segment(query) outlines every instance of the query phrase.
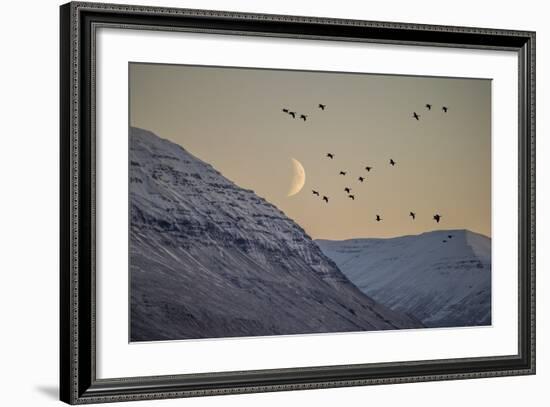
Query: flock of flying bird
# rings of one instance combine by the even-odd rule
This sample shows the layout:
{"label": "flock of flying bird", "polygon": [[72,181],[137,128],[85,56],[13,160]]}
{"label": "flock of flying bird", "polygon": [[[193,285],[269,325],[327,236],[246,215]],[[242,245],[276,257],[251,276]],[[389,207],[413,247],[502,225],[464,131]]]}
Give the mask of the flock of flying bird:
{"label": "flock of flying bird", "polygon": [[[290,116],[294,119],[297,117],[297,112],[295,111],[291,111],[291,110],[287,108],[283,108],[282,111]],[[299,119],[301,119],[305,122],[307,119],[308,115],[304,114],[300,114],[299,117]],[[322,104],[318,104],[318,108],[324,111],[326,106],[327,105]]]}
{"label": "flock of flying bird", "polygon": [[[351,193],[352,188],[346,186],[344,190],[349,198],[354,201],[355,199],[355,195]],[[297,114],[295,111],[292,111],[287,108],[283,108],[282,111],[295,119]],[[442,217],[439,213],[433,214],[433,220],[437,223],[439,223]],[[415,120],[419,121],[421,116],[416,111],[411,115]],[[328,152],[325,157],[333,160],[336,154]],[[413,221],[416,219],[416,213],[410,210],[409,215]],[[300,114],[299,118],[306,122],[308,115],[304,114]],[[327,205],[329,201],[329,197],[323,194],[322,199]],[[389,163],[393,168],[397,163],[390,157]],[[323,111],[325,110],[326,106],[325,104],[318,104],[318,108]],[[312,190],[312,194],[321,197],[320,191]],[[379,214],[377,214],[375,219],[378,223],[383,220]],[[347,176],[347,171],[340,170],[339,175],[343,176]],[[432,104],[426,104],[425,107],[428,111],[432,110]],[[358,181],[362,183],[366,180],[364,176],[359,176]],[[441,110],[445,113],[450,109],[446,106],[442,106]],[[374,168],[371,166],[366,166],[365,170],[369,172]],[[449,240],[454,236],[448,235]],[[446,243],[447,239],[442,241]]]}
{"label": "flock of flying bird", "polygon": [[[413,113],[412,117],[418,121],[419,119],[420,121],[420,116],[417,112],[413,112]],[[448,111],[448,107],[446,106],[442,106],[441,110],[445,113],[449,112]],[[426,109],[430,111],[432,109],[432,105],[431,104],[427,104],[425,105]]]}

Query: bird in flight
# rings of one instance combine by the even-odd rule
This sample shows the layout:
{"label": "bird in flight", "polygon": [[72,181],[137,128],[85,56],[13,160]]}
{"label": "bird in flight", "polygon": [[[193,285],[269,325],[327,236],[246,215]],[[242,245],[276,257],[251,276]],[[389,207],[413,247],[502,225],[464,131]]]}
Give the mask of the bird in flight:
{"label": "bird in flight", "polygon": [[301,119],[305,122],[307,118],[307,115],[302,114],[300,115],[300,119]]}
{"label": "bird in flight", "polygon": [[444,240],[441,242],[446,243],[447,243],[447,240]]}
{"label": "bird in flight", "polygon": [[451,239],[452,239],[453,235],[448,235],[448,238]]}
{"label": "bird in flight", "polygon": [[293,118],[297,117],[295,116],[296,112],[293,112],[289,111],[288,114],[292,116]]}
{"label": "bird in flight", "polygon": [[376,221],[378,222],[382,220],[382,219],[377,213],[376,217]]}
{"label": "bird in flight", "polygon": [[359,178],[358,176],[358,180],[361,182],[365,182],[364,181],[365,178],[360,176]]}
{"label": "bird in flight", "polygon": [[435,220],[438,224],[439,222],[442,217],[441,215],[437,214],[436,213],[433,217],[434,221]]}
{"label": "bird in flight", "polygon": [[448,107],[444,106],[443,105],[442,109],[444,113],[447,113],[448,109]]}
{"label": "bird in flight", "polygon": [[320,196],[319,192],[314,190],[312,190],[312,193],[315,195]]}
{"label": "bird in flight", "polygon": [[329,202],[329,198],[327,196],[323,196],[322,200],[323,199],[327,204]]}
{"label": "bird in flight", "polygon": [[414,118],[418,121],[420,117],[420,115],[419,115],[415,112],[413,112],[413,118]]}
{"label": "bird in flight", "polygon": [[355,196],[350,194],[351,195],[348,195],[349,198],[353,200],[355,199]]}
{"label": "bird in flight", "polygon": [[345,171],[340,171],[339,175],[342,175],[344,176],[348,173]]}
{"label": "bird in flight", "polygon": [[370,171],[372,168],[373,167],[367,166],[365,168],[367,172],[371,172]]}
{"label": "bird in flight", "polygon": [[334,154],[332,153],[327,153],[326,157],[327,157],[331,159],[335,158],[334,157]]}
{"label": "bird in flight", "polygon": [[320,109],[324,111],[326,106],[325,104],[319,104],[318,106]]}
{"label": "bird in flight", "polygon": [[282,111],[285,113],[289,113],[289,110],[287,108],[283,108]]}
{"label": "bird in flight", "polygon": [[349,194],[351,192],[351,188],[347,187],[343,190]]}
{"label": "bird in flight", "polygon": [[414,220],[415,220],[416,215],[415,213],[411,211],[409,214],[410,217]]}
{"label": "bird in flight", "polygon": [[390,159],[389,163],[391,164],[389,165],[395,166],[396,162],[392,159]]}
{"label": "bird in flight", "polygon": [[431,110],[432,105],[430,104],[426,104],[425,107],[429,110]]}

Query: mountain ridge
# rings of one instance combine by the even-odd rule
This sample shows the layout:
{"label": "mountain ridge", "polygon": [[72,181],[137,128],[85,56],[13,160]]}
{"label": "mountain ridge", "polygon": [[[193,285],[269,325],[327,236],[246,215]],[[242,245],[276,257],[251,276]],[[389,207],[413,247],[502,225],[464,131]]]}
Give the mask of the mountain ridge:
{"label": "mountain ridge", "polygon": [[313,239],[316,241],[343,242],[347,242],[357,240],[388,240],[400,238],[418,237],[430,234],[435,232],[439,232],[443,233],[448,232],[466,232],[474,235],[478,235],[488,239],[492,238],[480,232],[476,232],[468,229],[462,228],[457,229],[435,229],[422,232],[416,234],[412,233],[404,235],[391,236],[387,237],[354,237],[342,239],[316,238]]}
{"label": "mountain ridge", "polygon": [[393,238],[364,238],[335,241],[320,239],[316,241],[326,255],[334,260],[344,274],[366,294],[390,308],[413,316],[430,327],[468,326],[491,325],[491,247],[490,238],[478,233],[462,229],[458,230],[439,230]]}

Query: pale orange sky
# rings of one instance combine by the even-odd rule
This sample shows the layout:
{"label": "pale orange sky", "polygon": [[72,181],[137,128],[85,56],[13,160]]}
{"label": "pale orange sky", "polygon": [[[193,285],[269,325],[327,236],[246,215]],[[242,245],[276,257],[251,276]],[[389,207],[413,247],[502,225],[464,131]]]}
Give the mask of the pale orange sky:
{"label": "pale orange sky", "polygon": [[[240,186],[252,190],[274,204],[303,227],[312,238],[343,239],[358,237],[386,237],[420,233],[437,229],[467,229],[491,236],[491,81],[487,80],[229,68],[131,63],[130,68],[130,125],[146,129],[179,144],[194,155],[211,164],[225,176]],[[305,187],[297,195],[287,197],[292,178],[292,157],[304,166],[306,177]],[[309,116],[307,122],[292,118],[280,110],[284,107]],[[312,188],[330,197],[329,205],[311,193]],[[356,198],[353,202],[343,190],[350,186]],[[437,212],[443,216],[441,223],[436,224],[431,217]],[[413,110],[422,115],[419,122],[412,118]],[[411,210],[417,213],[417,219],[413,222],[408,215]],[[324,157],[328,151],[335,154],[334,161]],[[397,162],[395,168],[388,165],[391,157]],[[327,105],[325,112],[317,107],[320,102]],[[375,214],[380,214],[384,221],[375,222]],[[358,181],[358,176],[367,176],[364,184]],[[446,115],[440,108],[444,105],[450,108]],[[338,175],[340,170],[348,171],[346,177]],[[431,112],[424,107],[427,103],[433,104]],[[363,168],[368,165],[374,167],[370,173]]]}

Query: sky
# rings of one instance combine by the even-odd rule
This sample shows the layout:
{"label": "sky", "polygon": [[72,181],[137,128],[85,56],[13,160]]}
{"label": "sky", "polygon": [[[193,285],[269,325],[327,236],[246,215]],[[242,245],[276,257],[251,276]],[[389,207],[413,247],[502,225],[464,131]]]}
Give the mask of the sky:
{"label": "sky", "polygon": [[[432,230],[467,229],[491,237],[491,81],[487,79],[444,78],[356,73],[343,73],[131,63],[129,67],[130,125],[149,130],[180,145],[200,159],[209,163],[237,185],[252,190],[275,205],[296,222],[313,238],[341,240],[351,238],[390,237],[421,233]],[[293,159],[301,163],[305,172],[305,184],[301,191],[289,198],[288,193],[296,177]],[[329,204],[313,194],[312,189],[328,197]],[[298,113],[296,119],[283,112],[283,107]],[[345,187],[350,187],[355,200],[349,199]],[[442,216],[439,224],[432,219],[436,212]],[[300,114],[307,114],[306,122],[298,118]],[[416,212],[416,221],[408,215],[411,211]],[[420,114],[420,121],[413,118],[413,112]],[[327,152],[334,153],[334,159],[326,158]],[[317,106],[321,103],[327,105],[324,111]],[[375,220],[377,213],[383,219],[379,223]],[[448,106],[448,113],[442,112],[442,106]],[[358,179],[359,175],[366,178],[362,184]],[[390,158],[396,162],[395,167],[389,164]]]}

